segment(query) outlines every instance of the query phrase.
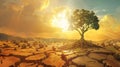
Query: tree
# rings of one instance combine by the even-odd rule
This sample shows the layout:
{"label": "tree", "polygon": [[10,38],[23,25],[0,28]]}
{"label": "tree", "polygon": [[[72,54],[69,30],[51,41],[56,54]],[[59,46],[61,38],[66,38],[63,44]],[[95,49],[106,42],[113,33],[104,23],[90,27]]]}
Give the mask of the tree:
{"label": "tree", "polygon": [[91,29],[99,30],[97,29],[99,29],[99,25],[98,22],[99,22],[98,18],[93,11],[86,10],[82,9],[81,10],[79,9],[75,9],[72,14],[70,18],[70,28],[74,30],[78,31],[81,37],[81,40],[84,40],[84,36],[85,32]]}

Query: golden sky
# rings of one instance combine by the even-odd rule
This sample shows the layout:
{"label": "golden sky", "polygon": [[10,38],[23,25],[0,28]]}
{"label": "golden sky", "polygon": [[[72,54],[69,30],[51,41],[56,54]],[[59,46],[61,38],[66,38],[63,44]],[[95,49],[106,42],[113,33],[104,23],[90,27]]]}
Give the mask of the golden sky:
{"label": "golden sky", "polygon": [[[120,6],[119,4],[120,2],[112,1],[114,0],[109,0],[109,2],[110,4],[107,4],[108,0],[102,0],[99,2],[96,1],[92,2],[89,0],[84,1],[84,0],[46,0],[8,0],[0,0],[0,33],[5,33],[11,35],[23,37],[33,37],[52,38],[56,38],[75,39],[79,39],[80,37],[78,33],[79,32],[73,31],[63,29],[66,27],[67,23],[65,24],[63,24],[63,22],[67,22],[67,20],[65,20],[65,18],[64,14],[69,15],[68,12],[64,12],[65,10],[68,11],[75,8],[84,9],[93,10],[99,18],[100,22],[99,21],[100,27],[100,29],[96,31],[97,30],[90,30],[85,33],[85,39],[90,40],[95,40],[95,41],[107,39],[118,39],[120,35],[120,15],[119,17],[120,11]],[[54,16],[58,16],[59,19],[59,17],[62,19],[56,20],[55,20]],[[55,22],[53,25],[53,20],[57,21],[61,21],[56,24]],[[111,5],[112,2],[113,5]],[[93,4],[94,2],[94,6]],[[60,13],[60,17],[59,15]]]}

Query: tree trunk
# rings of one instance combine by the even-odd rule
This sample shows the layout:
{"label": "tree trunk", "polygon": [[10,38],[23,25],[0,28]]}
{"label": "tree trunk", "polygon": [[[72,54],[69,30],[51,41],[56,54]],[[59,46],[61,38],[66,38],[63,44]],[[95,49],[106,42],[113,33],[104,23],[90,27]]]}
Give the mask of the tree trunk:
{"label": "tree trunk", "polygon": [[81,40],[84,40],[84,33],[82,33],[81,36]]}
{"label": "tree trunk", "polygon": [[80,33],[81,39],[79,40],[84,40],[84,33],[86,32],[82,32],[82,34],[79,30],[75,30],[78,31],[79,35]]}
{"label": "tree trunk", "polygon": [[75,31],[78,31],[81,37],[79,41],[78,42],[79,46],[82,48],[84,48],[88,46],[88,42],[84,39],[84,35],[87,30],[86,31],[82,30],[81,31],[77,30]]}
{"label": "tree trunk", "polygon": [[84,40],[85,42],[84,37],[84,32],[83,34],[82,32],[80,41],[81,43],[81,48],[83,48],[84,44]]}

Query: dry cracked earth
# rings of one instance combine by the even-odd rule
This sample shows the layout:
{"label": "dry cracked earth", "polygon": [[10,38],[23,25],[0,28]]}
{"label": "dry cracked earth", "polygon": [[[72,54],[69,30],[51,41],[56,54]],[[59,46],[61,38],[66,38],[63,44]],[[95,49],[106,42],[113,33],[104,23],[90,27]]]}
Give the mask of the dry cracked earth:
{"label": "dry cracked earth", "polygon": [[[116,54],[116,52],[114,52],[105,48],[89,48],[77,50],[66,50],[58,49],[58,47],[54,45],[56,47],[53,47],[53,45],[49,45],[45,47],[41,48],[31,47],[20,48],[22,47],[18,45],[17,46],[13,43],[0,42],[0,67],[120,67],[120,63],[118,56],[117,58],[115,57],[119,55]],[[118,52],[119,54],[119,51]]]}

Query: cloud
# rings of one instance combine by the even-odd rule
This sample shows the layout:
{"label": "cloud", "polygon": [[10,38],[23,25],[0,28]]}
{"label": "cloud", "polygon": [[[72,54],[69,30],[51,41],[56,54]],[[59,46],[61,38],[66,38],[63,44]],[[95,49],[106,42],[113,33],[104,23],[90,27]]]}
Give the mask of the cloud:
{"label": "cloud", "polygon": [[[112,39],[119,39],[120,37],[119,38],[120,34],[119,35],[120,31],[120,22],[119,24],[120,21],[119,21],[114,17],[110,15],[106,15],[102,17],[99,23],[100,25],[100,29],[96,31],[95,30],[91,30],[87,32],[86,33],[86,39],[95,40],[99,40]],[[91,33],[91,34],[90,35],[90,33]],[[94,37],[94,38],[93,39],[93,37]]]}
{"label": "cloud", "polygon": [[[48,4],[49,4],[49,0],[36,0],[32,1],[28,0],[18,0],[16,1],[12,0],[10,1],[0,0],[0,29],[3,29],[1,30],[0,31],[1,32],[8,32],[6,31],[2,31],[5,30],[9,30],[10,33],[10,31],[13,32],[13,31],[16,32],[16,36],[18,32],[19,33],[25,33],[25,34],[33,32],[36,33],[49,33],[58,31],[56,29],[56,28],[51,27],[50,24],[50,20],[52,15],[49,13],[42,13],[46,11],[43,9],[47,8]],[[35,11],[36,11],[39,10],[39,15],[35,15]]]}

